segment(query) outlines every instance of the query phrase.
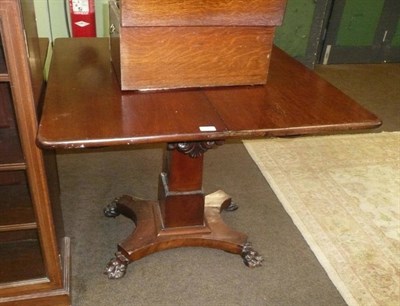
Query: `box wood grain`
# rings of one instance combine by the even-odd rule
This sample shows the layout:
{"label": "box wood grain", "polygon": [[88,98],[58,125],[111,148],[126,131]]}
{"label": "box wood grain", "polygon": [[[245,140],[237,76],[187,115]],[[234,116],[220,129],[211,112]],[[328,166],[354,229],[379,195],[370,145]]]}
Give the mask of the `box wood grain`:
{"label": "box wood grain", "polygon": [[197,1],[193,0],[179,1],[152,1],[124,0],[121,8],[114,2],[110,2],[110,23],[111,27],[110,38],[111,58],[122,90],[152,90],[176,88],[221,86],[266,84],[270,57],[275,29],[273,25],[281,22],[285,2],[281,0],[231,1]]}

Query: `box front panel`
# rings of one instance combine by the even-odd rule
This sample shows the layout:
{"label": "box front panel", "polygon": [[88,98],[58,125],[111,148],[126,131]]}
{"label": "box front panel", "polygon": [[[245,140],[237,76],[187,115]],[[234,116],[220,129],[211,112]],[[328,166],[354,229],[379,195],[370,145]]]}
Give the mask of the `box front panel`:
{"label": "box front panel", "polygon": [[133,27],[129,28],[121,28],[121,77],[122,89],[159,89],[189,87],[261,84],[266,82],[269,61],[274,31],[274,27]]}

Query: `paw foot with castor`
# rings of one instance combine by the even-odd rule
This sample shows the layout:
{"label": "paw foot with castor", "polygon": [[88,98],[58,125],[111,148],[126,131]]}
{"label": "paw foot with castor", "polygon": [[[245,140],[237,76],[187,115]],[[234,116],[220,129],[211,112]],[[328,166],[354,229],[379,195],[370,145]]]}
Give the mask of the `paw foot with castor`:
{"label": "paw foot with castor", "polygon": [[250,267],[251,268],[257,267],[262,265],[263,260],[262,256],[258,254],[259,253],[255,251],[252,246],[251,243],[248,242],[244,244],[241,255],[246,266]]}
{"label": "paw foot with castor", "polygon": [[108,205],[104,208],[103,212],[106,217],[110,217],[114,218],[120,215],[120,213],[117,208],[117,204],[119,200],[120,199],[116,198]]}
{"label": "paw foot with castor", "polygon": [[224,208],[224,211],[228,211],[229,212],[237,210],[239,207],[238,205],[233,202],[230,202],[228,206]]}
{"label": "paw foot with castor", "polygon": [[125,275],[129,261],[122,253],[118,252],[114,254],[116,257],[111,259],[107,265],[104,274],[108,276],[109,279],[117,279],[121,278]]}

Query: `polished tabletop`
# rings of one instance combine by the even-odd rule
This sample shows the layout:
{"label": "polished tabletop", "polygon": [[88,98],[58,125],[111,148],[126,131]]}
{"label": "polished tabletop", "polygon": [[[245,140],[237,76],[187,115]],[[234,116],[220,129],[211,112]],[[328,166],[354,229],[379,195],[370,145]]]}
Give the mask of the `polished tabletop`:
{"label": "polished tabletop", "polygon": [[330,133],[345,130],[373,128],[382,124],[378,118],[332,85],[279,49],[273,47],[267,85],[168,90],[155,92],[121,91],[111,64],[107,38],[63,38],[56,40],[49,75],[47,89],[38,132],[38,143],[45,148],[77,148],[148,143],[198,141],[237,138],[250,138]]}

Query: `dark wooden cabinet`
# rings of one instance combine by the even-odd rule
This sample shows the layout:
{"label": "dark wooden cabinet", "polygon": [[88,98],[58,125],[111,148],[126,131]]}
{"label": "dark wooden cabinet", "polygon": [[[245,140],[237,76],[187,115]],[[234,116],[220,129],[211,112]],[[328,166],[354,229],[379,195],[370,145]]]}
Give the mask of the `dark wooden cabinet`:
{"label": "dark wooden cabinet", "polygon": [[0,0],[0,267],[0,305],[70,305],[68,280],[69,270],[69,240],[64,237],[59,198],[58,179],[54,152],[43,152],[35,145],[40,102],[45,85],[43,79],[43,61],[47,48],[47,40],[37,38],[33,1]]}

